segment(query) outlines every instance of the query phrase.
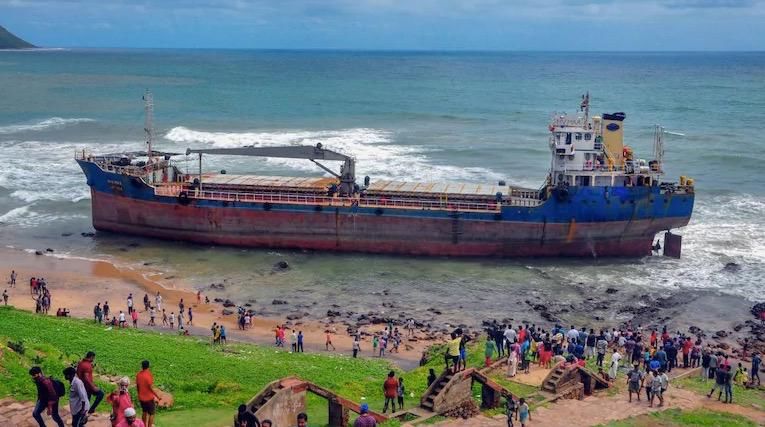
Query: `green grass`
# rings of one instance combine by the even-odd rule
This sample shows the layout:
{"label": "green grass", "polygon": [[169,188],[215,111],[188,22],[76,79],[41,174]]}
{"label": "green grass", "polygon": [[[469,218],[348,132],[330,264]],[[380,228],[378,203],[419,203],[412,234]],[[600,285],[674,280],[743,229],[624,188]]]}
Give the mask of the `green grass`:
{"label": "green grass", "polygon": [[702,427],[715,427],[719,426],[734,427],[755,427],[757,424],[742,416],[728,413],[718,412],[701,409],[688,411],[684,411],[677,409],[667,409],[669,410],[655,412],[648,414],[608,423],[602,426],[609,427],[646,427],[650,426],[673,427],[687,426]]}
{"label": "green grass", "polygon": [[[733,403],[744,406],[751,406],[757,409],[761,410],[765,409],[765,391],[758,389],[748,389],[734,383],[733,390]],[[714,384],[714,380],[703,381],[698,375],[691,375],[672,382],[669,384],[680,388],[684,388],[704,395],[708,394]]]}
{"label": "green grass", "polygon": [[[156,385],[174,396],[175,405],[172,409],[159,411],[158,420],[163,427],[197,425],[212,426],[229,424],[238,404],[249,400],[271,381],[292,375],[311,381],[356,402],[367,401],[373,410],[382,410],[382,383],[392,366],[386,360],[353,358],[328,354],[292,354],[269,347],[247,344],[229,344],[224,352],[220,347],[212,347],[207,340],[135,329],[115,330],[96,325],[88,320],[43,316],[0,306],[0,397],[11,396],[20,400],[34,400],[35,389],[27,373],[30,366],[39,364],[46,374],[61,378],[63,368],[77,362],[89,349],[96,352],[95,374],[113,377],[129,376],[133,380],[143,359],[150,360]],[[417,406],[427,383],[428,369],[433,367],[438,375],[443,368],[443,347],[436,346],[430,350],[430,361],[427,365],[404,374],[407,407]],[[327,410],[325,401],[309,396],[307,404],[312,426],[326,424]],[[477,342],[469,350],[468,367],[481,367],[483,362],[483,342]],[[19,355],[7,348],[7,341],[23,341],[26,348],[25,355]],[[97,383],[108,393],[114,389],[114,385],[97,379]],[[395,427],[398,422],[390,422],[385,427]],[[101,405],[98,409],[108,411],[108,405]]]}

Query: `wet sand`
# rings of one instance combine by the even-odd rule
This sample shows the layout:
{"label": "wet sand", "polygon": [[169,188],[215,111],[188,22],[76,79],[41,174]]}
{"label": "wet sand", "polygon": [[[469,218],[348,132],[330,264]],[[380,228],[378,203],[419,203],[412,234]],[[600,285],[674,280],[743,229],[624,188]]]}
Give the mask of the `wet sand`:
{"label": "wet sand", "polygon": [[[127,295],[133,293],[134,305],[139,311],[139,327],[170,332],[168,327],[147,327],[149,318],[143,307],[143,297],[147,292],[153,305],[153,296],[159,291],[163,298],[162,306],[169,312],[177,311],[179,302],[182,297],[187,307],[191,306],[194,314],[193,323],[189,330],[193,335],[210,336],[210,326],[215,322],[226,325],[229,340],[274,345],[274,327],[279,324],[286,324],[302,331],[305,336],[304,347],[307,352],[325,351],[325,331],[329,328],[333,333],[332,340],[337,353],[351,355],[352,339],[341,326],[302,318],[299,322],[289,321],[280,316],[266,317],[255,316],[252,327],[245,331],[237,330],[236,315],[223,315],[223,306],[217,303],[204,304],[204,293],[199,303],[194,290],[185,287],[181,281],[151,270],[119,267],[107,261],[62,257],[53,252],[45,252],[41,255],[15,249],[3,248],[0,252],[0,270],[3,276],[3,289],[8,289],[10,305],[34,312],[35,302],[30,292],[29,281],[31,277],[44,277],[53,296],[49,315],[54,315],[58,308],[67,308],[73,317],[93,319],[93,306],[98,302],[109,302],[112,317],[121,310],[127,312]],[[419,334],[421,339],[416,342],[402,341],[399,353],[385,357],[405,370],[416,367],[423,349],[430,344]],[[383,325],[372,325],[360,331],[367,334],[362,340],[362,351],[359,357],[371,357],[371,341],[368,334],[382,330]],[[7,284],[12,269],[17,273],[17,285],[13,289]],[[161,324],[161,315],[155,320]]]}

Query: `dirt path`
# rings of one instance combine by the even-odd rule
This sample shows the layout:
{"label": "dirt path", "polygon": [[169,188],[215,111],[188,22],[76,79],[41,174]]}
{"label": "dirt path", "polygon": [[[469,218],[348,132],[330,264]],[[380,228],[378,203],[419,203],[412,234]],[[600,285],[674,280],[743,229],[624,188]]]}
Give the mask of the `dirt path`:
{"label": "dirt path", "polygon": [[[537,409],[531,413],[532,420],[526,425],[530,427],[583,427],[596,425],[662,410],[673,408],[686,409],[694,409],[703,408],[720,412],[725,412],[744,416],[761,425],[765,426],[765,412],[754,409],[733,404],[725,404],[705,397],[688,390],[670,387],[666,395],[666,404],[663,408],[649,407],[644,398],[639,402],[634,399],[632,403],[628,402],[626,394],[622,393],[614,396],[601,395],[588,397],[583,400],[560,400],[549,406]],[[506,427],[506,418],[502,416],[490,417],[481,416],[468,420],[449,420],[434,425],[441,427],[471,426],[476,427]]]}
{"label": "dirt path", "polygon": [[[0,426],[31,427],[37,427],[37,422],[32,418],[32,414],[35,404],[34,402],[20,402],[10,398],[4,398],[0,400]],[[88,427],[110,427],[111,425],[107,415],[97,414],[90,417],[88,423]],[[59,414],[67,425],[71,425],[71,416],[68,406],[68,400],[63,397],[60,401]],[[44,414],[43,418],[48,425],[53,425],[55,424],[50,417]]]}

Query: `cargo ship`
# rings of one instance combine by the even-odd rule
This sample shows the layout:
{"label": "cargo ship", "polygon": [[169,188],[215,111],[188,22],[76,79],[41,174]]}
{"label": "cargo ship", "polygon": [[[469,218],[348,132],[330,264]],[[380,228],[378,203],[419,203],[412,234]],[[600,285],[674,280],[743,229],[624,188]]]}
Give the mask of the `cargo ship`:
{"label": "cargo ship", "polygon": [[[504,183],[412,182],[356,178],[356,163],[353,157],[321,146],[249,147],[222,149],[187,149],[185,153],[170,153],[153,150],[153,101],[150,93],[145,94],[147,148],[143,151],[98,155],[80,149],[74,156],[84,173],[91,191],[93,225],[96,230],[188,242],[246,247],[457,257],[641,257],[654,253],[656,235],[665,232],[665,247],[679,257],[679,237],[669,231],[689,224],[694,204],[694,180],[682,176],[678,182],[663,182],[664,128],[655,126],[652,159],[639,159],[623,141],[625,113],[590,115],[590,95],[583,96],[576,114],[555,114],[549,126],[550,171],[540,188],[521,188]],[[314,163],[326,173],[314,178],[230,174],[204,171],[203,155],[271,157],[301,159]],[[193,173],[182,172],[179,161],[190,158],[195,162]],[[326,161],[341,162],[339,173],[326,165]]]}

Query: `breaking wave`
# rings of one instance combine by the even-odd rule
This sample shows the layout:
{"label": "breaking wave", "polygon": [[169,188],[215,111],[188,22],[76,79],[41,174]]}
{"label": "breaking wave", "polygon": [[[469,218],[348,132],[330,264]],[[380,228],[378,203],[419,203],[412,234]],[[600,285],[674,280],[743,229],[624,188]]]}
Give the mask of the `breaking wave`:
{"label": "breaking wave", "polygon": [[[315,145],[319,142],[326,148],[353,156],[357,161],[357,171],[364,171],[359,175],[369,175],[374,179],[439,180],[460,180],[486,182],[502,179],[501,175],[489,169],[472,167],[460,167],[449,165],[435,164],[427,155],[435,150],[421,146],[401,145],[393,143],[394,135],[388,131],[367,128],[315,131],[237,132],[210,132],[194,130],[184,127],[175,127],[165,134],[165,138],[179,144],[198,145],[202,144],[219,148],[230,148],[252,146]],[[303,160],[267,158],[265,162],[307,172],[316,172],[317,168],[312,164]]]}
{"label": "breaking wave", "polygon": [[85,118],[67,118],[53,117],[34,123],[9,125],[5,126],[0,126],[0,134],[11,134],[30,131],[41,131],[54,128],[58,128],[74,124],[77,124],[87,122],[93,122],[93,119]]}

